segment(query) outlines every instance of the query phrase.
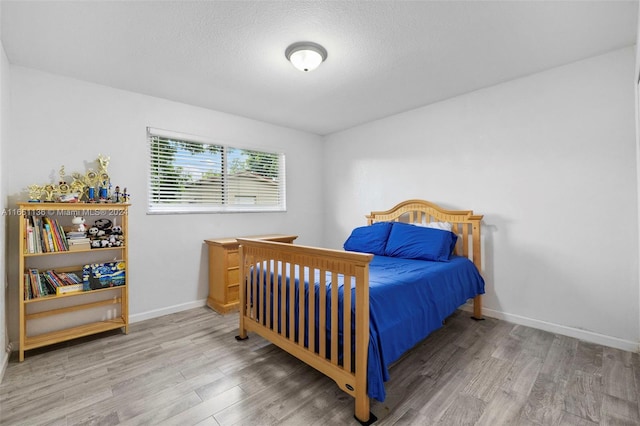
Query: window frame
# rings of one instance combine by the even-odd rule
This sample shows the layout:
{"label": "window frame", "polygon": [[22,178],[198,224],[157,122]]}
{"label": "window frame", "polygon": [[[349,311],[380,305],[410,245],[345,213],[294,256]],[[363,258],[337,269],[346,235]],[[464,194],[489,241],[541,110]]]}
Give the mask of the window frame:
{"label": "window frame", "polygon": [[[147,149],[146,169],[147,191],[147,214],[151,215],[162,214],[234,213],[251,213],[286,212],[286,167],[285,154],[281,151],[262,148],[250,148],[236,145],[232,146],[227,143],[196,135],[150,127],[147,127],[147,135],[146,139]],[[152,180],[153,162],[152,137],[162,138],[191,143],[212,145],[222,147],[222,159],[220,163],[222,167],[221,177],[223,192],[228,192],[229,183],[228,162],[228,150],[239,150],[243,152],[255,152],[261,154],[276,155],[278,159],[278,178],[275,182],[277,186],[277,197],[279,201],[276,205],[234,203],[229,205],[229,200],[222,197],[219,204],[190,202],[182,203],[164,203],[154,202]],[[245,198],[244,194],[240,198]]]}

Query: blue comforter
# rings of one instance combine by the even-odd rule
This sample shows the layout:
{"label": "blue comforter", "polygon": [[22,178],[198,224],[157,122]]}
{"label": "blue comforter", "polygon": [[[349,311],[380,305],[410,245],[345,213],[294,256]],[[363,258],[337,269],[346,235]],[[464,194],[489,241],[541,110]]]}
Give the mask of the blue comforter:
{"label": "blue comforter", "polygon": [[384,381],[389,379],[388,367],[405,353],[435,330],[441,327],[444,320],[469,299],[484,293],[484,281],[474,264],[468,258],[453,256],[449,262],[438,262],[375,256],[370,264],[369,282],[370,286],[370,337],[368,357],[368,395],[380,401],[385,399]]}
{"label": "blue comforter", "polygon": [[[370,319],[370,338],[368,352],[368,396],[383,402],[386,395],[383,383],[389,379],[388,367],[405,353],[435,330],[441,327],[444,320],[469,299],[484,293],[484,281],[474,264],[465,257],[454,256],[447,262],[437,262],[380,256],[375,255],[369,265]],[[342,345],[342,316],[343,284],[341,276],[338,283],[339,295],[339,345]],[[331,327],[330,321],[331,277],[327,275],[327,329]],[[296,267],[295,290],[295,314],[298,318],[298,282],[299,272]],[[316,313],[318,311],[319,275],[314,276],[315,286]],[[305,313],[308,314],[308,297],[309,285],[305,282]],[[288,276],[285,282],[285,297],[289,299]],[[355,289],[352,289],[352,303],[355,304]],[[305,346],[308,346],[308,335],[305,331]],[[298,333],[298,324],[295,324],[295,337]],[[281,276],[278,276],[278,286],[281,286]],[[317,329],[318,319],[316,314],[315,324]],[[305,314],[305,321],[308,325],[308,318]],[[319,337],[316,330],[316,342]],[[286,335],[290,334],[287,326]],[[327,330],[328,339],[331,333]],[[254,301],[258,298],[251,296]],[[261,305],[266,308],[264,301]]]}

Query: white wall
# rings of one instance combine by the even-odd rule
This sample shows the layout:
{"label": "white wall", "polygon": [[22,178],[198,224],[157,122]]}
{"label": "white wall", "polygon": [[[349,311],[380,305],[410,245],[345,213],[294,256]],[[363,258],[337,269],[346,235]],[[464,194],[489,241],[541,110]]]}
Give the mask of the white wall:
{"label": "white wall", "polygon": [[[135,321],[203,304],[208,292],[207,251],[203,240],[209,238],[267,233],[292,233],[301,235],[297,243],[315,245],[321,243],[321,163],[313,160],[322,157],[321,137],[235,116],[52,75],[31,69],[11,66],[12,101],[11,116],[11,143],[4,145],[6,176],[12,176],[5,186],[10,201],[26,200],[25,186],[34,183],[45,183],[55,178],[62,164],[68,173],[76,170],[84,172],[86,163],[94,161],[100,153],[111,157],[109,169],[113,184],[127,187],[132,196],[129,223],[130,318]],[[288,212],[272,213],[166,215],[146,215],[147,126],[200,135],[241,147],[262,148],[286,153]],[[17,338],[17,288],[13,286],[9,296],[10,334],[13,341]],[[8,253],[10,268],[18,262],[14,249]],[[9,236],[10,248],[18,240],[13,226]],[[10,270],[12,282],[16,280],[16,270]]]}
{"label": "white wall", "polygon": [[407,198],[425,198],[450,209],[471,209],[484,216],[483,234],[485,241],[486,314],[635,351],[640,344],[639,315],[637,178],[636,171],[634,89],[635,48],[630,47],[373,122],[327,137],[325,145],[325,245],[339,248],[353,227],[365,224],[364,215],[373,210],[386,209]]}
{"label": "white wall", "polygon": [[[0,175],[0,199],[2,208],[6,207],[5,190],[7,179],[4,149],[5,145],[8,144],[9,102],[10,93],[9,78],[9,63],[3,46],[0,40],[0,164],[1,168]],[[8,353],[4,351],[8,342],[5,304],[7,292],[5,286],[7,282],[6,275],[5,261],[6,235],[6,221],[3,214],[0,218],[0,382],[8,360]]]}

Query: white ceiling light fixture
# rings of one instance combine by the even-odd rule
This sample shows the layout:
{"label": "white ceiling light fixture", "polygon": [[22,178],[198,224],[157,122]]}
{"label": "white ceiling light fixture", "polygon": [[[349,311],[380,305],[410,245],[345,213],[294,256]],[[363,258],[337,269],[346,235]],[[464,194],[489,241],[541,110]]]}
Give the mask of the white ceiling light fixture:
{"label": "white ceiling light fixture", "polygon": [[327,53],[326,49],[317,43],[309,42],[298,42],[291,45],[286,49],[285,54],[286,58],[298,69],[305,72],[311,71],[317,68],[327,57]]}

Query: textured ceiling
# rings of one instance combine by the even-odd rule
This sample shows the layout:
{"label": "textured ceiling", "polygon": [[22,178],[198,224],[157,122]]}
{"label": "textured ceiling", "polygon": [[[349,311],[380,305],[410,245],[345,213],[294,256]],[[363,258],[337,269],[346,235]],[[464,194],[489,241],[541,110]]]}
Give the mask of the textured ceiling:
{"label": "textured ceiling", "polygon": [[[309,1],[74,1],[3,1],[2,5],[2,41],[10,63],[265,121],[322,135],[605,52],[635,44],[638,12],[636,1],[468,1]],[[328,59],[317,70],[305,74],[293,68],[283,55],[287,45],[304,39],[320,43],[328,50]]]}

